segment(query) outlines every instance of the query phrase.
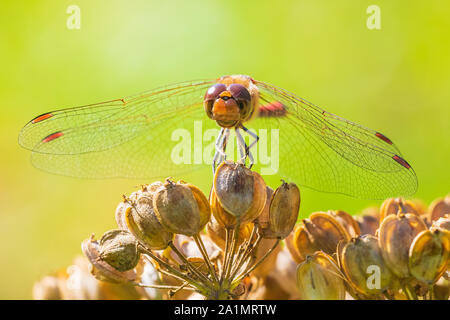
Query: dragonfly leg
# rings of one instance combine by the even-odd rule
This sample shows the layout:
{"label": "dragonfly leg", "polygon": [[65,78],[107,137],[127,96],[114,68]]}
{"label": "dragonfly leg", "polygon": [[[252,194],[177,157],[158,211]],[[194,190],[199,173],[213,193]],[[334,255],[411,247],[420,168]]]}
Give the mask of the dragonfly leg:
{"label": "dragonfly leg", "polygon": [[236,127],[235,130],[238,145],[241,158],[240,161],[241,162],[245,165],[247,154],[246,155],[247,146],[244,139],[243,138],[238,127]]}
{"label": "dragonfly leg", "polygon": [[259,136],[255,133],[251,131],[242,125],[241,124],[241,128],[248,134],[255,139],[254,140],[249,146],[247,146],[244,141],[246,157],[248,156],[249,158],[249,168],[251,169],[254,163],[254,159],[252,154],[250,150],[259,140]]}
{"label": "dragonfly leg", "polygon": [[216,141],[215,145],[216,151],[213,158],[213,162],[212,166],[213,170],[213,174],[215,173],[216,165],[216,164],[220,164],[222,161],[226,160],[226,156],[225,149],[226,151],[226,146],[229,136],[229,129],[226,129],[222,128]]}

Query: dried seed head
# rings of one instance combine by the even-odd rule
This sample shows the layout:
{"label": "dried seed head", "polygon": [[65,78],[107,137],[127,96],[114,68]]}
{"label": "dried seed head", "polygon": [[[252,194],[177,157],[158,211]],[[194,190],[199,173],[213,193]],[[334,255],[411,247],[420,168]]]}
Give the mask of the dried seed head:
{"label": "dried seed head", "polygon": [[283,182],[281,186],[276,189],[271,198],[269,210],[269,223],[268,228],[262,230],[263,237],[268,238],[272,238],[284,239],[290,234],[296,223],[299,211],[300,203],[300,192],[297,186],[293,183],[287,183]]}
{"label": "dried seed head", "polygon": [[[261,176],[257,173],[240,164],[229,161],[225,161],[217,168],[214,179],[213,188],[218,202],[224,211],[235,217],[239,223],[245,224],[254,220],[259,216],[263,209],[266,202],[266,186]],[[216,216],[216,219],[220,222],[221,219]]]}
{"label": "dried seed head", "polygon": [[413,214],[420,215],[420,211],[416,204],[409,200],[405,200],[401,198],[389,198],[384,201],[381,206],[380,211],[380,223],[389,215],[401,213],[408,213]]}
{"label": "dried seed head", "polygon": [[328,255],[323,252],[316,252],[313,256],[307,256],[305,261],[298,265],[297,272],[297,286],[299,290],[299,295],[302,300],[343,300],[345,296],[345,288],[342,274],[331,256]]}
{"label": "dried seed head", "polygon": [[381,248],[384,261],[394,274],[400,278],[407,278],[409,275],[408,260],[409,262],[409,252],[411,244],[417,234],[426,229],[426,225],[420,217],[414,214],[399,214],[397,215],[388,215],[383,221],[380,226],[379,233],[379,247]]}
{"label": "dried seed head", "polygon": [[385,264],[379,247],[377,238],[370,235],[366,235],[361,237],[355,238],[348,242],[339,253],[339,259],[341,268],[346,276],[351,287],[361,294],[369,296],[377,295],[383,292],[392,286],[395,277],[390,270]]}
{"label": "dried seed head", "polygon": [[125,218],[128,230],[135,236],[137,240],[143,244],[147,249],[158,250],[165,249],[169,244],[173,237],[173,233],[165,229],[157,218],[153,208],[153,194],[146,193],[139,196],[132,205],[126,209]]}
{"label": "dried seed head", "polygon": [[312,237],[312,240],[318,249],[323,250],[326,254],[331,254],[335,253],[337,245],[340,241],[347,242],[352,238],[342,225],[338,222],[334,216],[329,213],[321,212],[316,212],[310,215],[309,219],[304,219],[303,222],[307,230]]}
{"label": "dried seed head", "polygon": [[99,258],[104,261],[117,270],[121,272],[135,268],[140,258],[140,254],[138,251],[136,238],[127,231],[118,229],[116,230],[111,230],[105,233],[100,240],[99,245]]}
{"label": "dried seed head", "polygon": [[121,272],[113,267],[108,263],[100,258],[100,244],[92,237],[82,242],[82,250],[84,254],[87,258],[91,264],[90,271],[98,280],[102,281],[106,281],[116,283],[126,283],[135,281],[137,277],[137,274],[135,270],[130,270]]}
{"label": "dried seed head", "polygon": [[450,256],[450,232],[437,229],[433,231],[425,230],[417,235],[411,245],[409,252],[409,269],[411,274],[418,280],[429,285],[434,284],[444,273],[447,269]]}
{"label": "dried seed head", "polygon": [[296,255],[292,257],[294,257],[298,263],[303,262],[307,256],[312,255],[319,249],[314,242],[311,235],[306,228],[304,224],[299,224],[294,231],[293,242],[293,246],[295,250]]}
{"label": "dried seed head", "polygon": [[448,195],[444,198],[440,198],[433,201],[430,205],[428,211],[429,217],[429,221],[433,222],[446,215],[446,214],[450,214],[450,195]]}
{"label": "dried seed head", "polygon": [[203,227],[205,217],[210,215],[210,208],[206,197],[192,185],[171,181],[167,179],[163,186],[157,189],[153,196],[153,205],[157,218],[165,228],[171,232],[191,236],[199,233]]}

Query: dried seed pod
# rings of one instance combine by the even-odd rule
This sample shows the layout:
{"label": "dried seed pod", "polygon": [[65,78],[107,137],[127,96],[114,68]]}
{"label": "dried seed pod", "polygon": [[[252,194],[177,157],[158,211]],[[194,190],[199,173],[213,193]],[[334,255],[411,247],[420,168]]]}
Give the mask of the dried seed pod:
{"label": "dried seed pod", "polygon": [[297,231],[297,225],[294,229],[294,231],[285,239],[285,243],[287,250],[291,256],[291,257],[297,264],[303,261],[304,260],[296,248],[294,242],[294,238]]}
{"label": "dried seed pod", "polygon": [[182,234],[189,236],[195,235],[199,233],[203,227],[201,223],[204,223],[205,217],[210,215],[210,208],[207,199],[202,193],[197,191],[195,187],[191,185],[182,183],[175,183],[167,179],[163,186],[157,189],[153,196],[153,208],[158,219],[165,228],[170,232]]}
{"label": "dried seed pod", "polygon": [[361,234],[360,229],[358,223],[351,215],[344,211],[338,210],[336,211],[329,211],[328,213],[332,215],[344,228],[350,236],[351,238],[356,237],[360,235]]}
{"label": "dried seed pod", "polygon": [[444,198],[440,198],[433,201],[430,205],[428,211],[429,217],[429,221],[433,222],[446,215],[446,214],[450,214],[450,195],[448,195]]}
{"label": "dried seed pod", "polygon": [[431,228],[431,230],[438,229],[442,231],[450,231],[450,214],[447,214],[440,218],[435,221],[434,222]]}
{"label": "dried seed pod", "polygon": [[343,276],[332,257],[323,252],[316,252],[313,256],[307,256],[305,261],[298,265],[297,272],[297,285],[300,297],[303,300],[343,300],[345,296],[345,288],[343,278]]}
{"label": "dried seed pod", "polygon": [[[283,182],[281,186],[276,189],[271,198],[269,210],[269,223],[268,228],[264,229],[262,233],[263,237],[274,239],[272,238],[284,239],[290,234],[296,223],[299,211],[300,203],[300,192],[297,186],[293,183],[289,183]],[[269,230],[269,232],[264,232],[264,230]]]}
{"label": "dried seed pod", "polygon": [[128,230],[135,236],[137,240],[143,244],[147,248],[153,250],[161,250],[166,248],[169,244],[173,237],[173,233],[165,229],[157,218],[153,208],[153,200],[151,196],[147,195],[139,197],[132,207],[127,208],[125,218]]}
{"label": "dried seed pod", "polygon": [[387,216],[380,225],[379,234],[379,247],[381,248],[384,261],[394,274],[400,278],[406,278],[410,275],[408,265],[410,245],[418,233],[426,229],[426,225],[420,217],[414,214],[401,214]]}
{"label": "dried seed pod", "polygon": [[318,248],[328,254],[333,254],[336,250],[337,244],[341,241],[348,242],[351,238],[351,237],[341,224],[334,218],[331,214],[323,212],[316,212],[310,215],[309,219],[304,219],[303,222],[307,230],[312,237],[313,242],[316,246]]}
{"label": "dried seed pod", "polygon": [[361,236],[362,235],[368,234],[371,235],[375,235],[377,230],[379,227],[379,217],[374,216],[370,215],[362,215],[364,216],[359,216],[358,215],[357,220],[359,227]]}
{"label": "dried seed pod", "polygon": [[360,237],[354,238],[344,246],[342,250],[339,250],[339,259],[341,268],[346,276],[351,287],[358,292],[364,295],[371,296],[380,294],[389,288],[393,286],[395,276],[385,264],[379,247],[377,238],[370,235],[366,235]]}
{"label": "dried seed pod", "polygon": [[437,229],[433,231],[425,230],[417,235],[411,245],[409,252],[409,269],[411,274],[418,280],[429,285],[434,284],[444,273],[446,271],[450,256],[450,232]]}
{"label": "dried seed pod", "polygon": [[380,211],[380,223],[389,215],[401,213],[407,213],[419,215],[419,211],[417,207],[413,202],[409,200],[405,200],[401,198],[389,198],[384,201],[381,206]]}
{"label": "dried seed pod", "polygon": [[305,260],[308,255],[313,255],[315,252],[320,250],[316,245],[313,240],[311,235],[306,228],[304,224],[300,224],[294,229],[293,243],[294,249],[295,247],[296,256],[299,260],[297,262],[299,263]]}
{"label": "dried seed pod", "polygon": [[[217,168],[213,183],[213,188],[218,202],[225,212],[235,217],[239,223],[245,224],[254,220],[259,216],[263,209],[266,202],[266,197],[267,193],[264,181],[260,175],[240,164],[229,161],[225,161]],[[223,219],[216,216],[217,221],[221,222]]]}
{"label": "dried seed pod", "polygon": [[124,230],[118,229],[116,230],[111,230],[105,233],[100,240],[99,245],[99,258],[104,261],[117,270],[121,272],[135,268],[138,263],[140,258],[140,254],[137,248],[137,241],[132,234]]}
{"label": "dried seed pod", "polygon": [[255,223],[258,224],[260,232],[269,232],[267,231],[262,231],[269,228],[269,215],[270,205],[272,197],[274,190],[268,186],[266,186],[266,202],[264,207],[260,215],[255,219]]}
{"label": "dried seed pod", "polygon": [[103,281],[107,281],[115,283],[126,283],[135,281],[137,277],[137,274],[135,270],[129,270],[121,272],[113,267],[108,263],[100,258],[100,246],[93,236],[91,238],[86,240],[82,242],[82,250],[84,254],[87,258],[91,264],[90,271],[98,280]]}

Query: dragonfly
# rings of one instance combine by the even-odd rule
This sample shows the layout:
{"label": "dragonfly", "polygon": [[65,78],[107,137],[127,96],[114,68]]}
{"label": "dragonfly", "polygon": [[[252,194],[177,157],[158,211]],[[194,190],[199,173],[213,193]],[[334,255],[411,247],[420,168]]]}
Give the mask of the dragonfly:
{"label": "dragonfly", "polygon": [[271,152],[276,154],[271,164],[276,163],[274,174],[284,179],[321,192],[344,194],[355,198],[372,199],[382,199],[393,196],[405,196],[414,194],[417,188],[417,177],[412,167],[404,158],[395,144],[386,135],[335,115],[282,88],[242,75],[230,75],[214,79],[183,82],[155,89],[132,96],[99,103],[47,112],[34,118],[24,126],[19,135],[19,145],[32,151],[31,159],[34,166],[45,171],[57,174],[85,178],[130,178],[147,179],[179,176],[212,166],[214,171],[217,165],[226,159],[232,144],[236,141],[236,159],[256,170],[263,167],[263,150],[263,134]]}

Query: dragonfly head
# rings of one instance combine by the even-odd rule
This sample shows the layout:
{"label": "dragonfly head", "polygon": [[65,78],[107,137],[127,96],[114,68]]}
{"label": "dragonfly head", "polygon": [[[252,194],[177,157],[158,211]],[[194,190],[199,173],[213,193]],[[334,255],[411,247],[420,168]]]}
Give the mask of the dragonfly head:
{"label": "dragonfly head", "polygon": [[204,99],[204,106],[208,117],[214,120],[222,127],[233,127],[238,123],[245,120],[251,112],[251,104],[252,98],[246,87],[241,84],[233,83],[228,85],[221,83],[217,83],[210,87],[206,93]]}

